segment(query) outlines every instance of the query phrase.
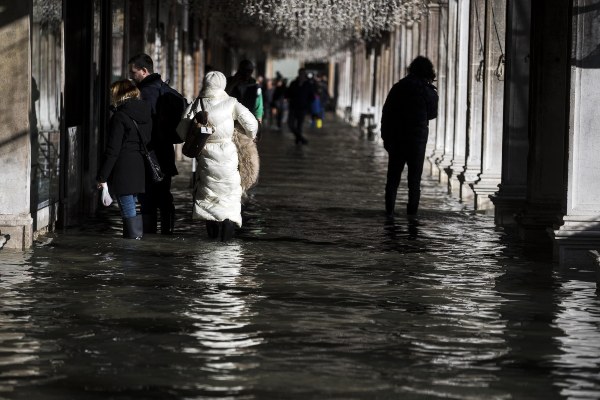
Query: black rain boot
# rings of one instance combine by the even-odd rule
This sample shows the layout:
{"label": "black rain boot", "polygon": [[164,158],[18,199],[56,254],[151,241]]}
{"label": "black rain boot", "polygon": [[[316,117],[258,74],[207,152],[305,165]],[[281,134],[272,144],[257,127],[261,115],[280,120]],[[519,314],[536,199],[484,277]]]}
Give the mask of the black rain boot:
{"label": "black rain boot", "polygon": [[128,218],[123,218],[123,237],[129,239],[135,239],[140,240],[143,236],[143,222],[142,215],[138,215]]}
{"label": "black rain boot", "polygon": [[389,191],[389,193],[387,188],[386,187],[385,200],[385,207],[386,217],[390,218],[394,218],[394,213],[396,197],[396,193]]}
{"label": "black rain boot", "polygon": [[206,226],[208,237],[214,239],[218,237],[219,237],[219,225],[220,225],[218,221],[210,221],[206,220]]}
{"label": "black rain boot", "polygon": [[235,231],[235,223],[227,219],[222,222],[221,223],[221,241],[226,242],[232,239],[234,235]]}
{"label": "black rain boot", "polygon": [[407,215],[411,217],[415,217],[417,215],[419,206],[420,198],[420,190],[410,190],[409,188],[409,197],[407,207]]}
{"label": "black rain boot", "polygon": [[173,205],[169,206],[171,207],[165,209],[161,209],[161,234],[167,235],[173,234],[174,229],[175,215],[175,209]]}
{"label": "black rain boot", "polygon": [[157,217],[156,213],[152,214],[140,214],[142,215],[143,225],[143,232],[146,233],[153,234],[157,233]]}

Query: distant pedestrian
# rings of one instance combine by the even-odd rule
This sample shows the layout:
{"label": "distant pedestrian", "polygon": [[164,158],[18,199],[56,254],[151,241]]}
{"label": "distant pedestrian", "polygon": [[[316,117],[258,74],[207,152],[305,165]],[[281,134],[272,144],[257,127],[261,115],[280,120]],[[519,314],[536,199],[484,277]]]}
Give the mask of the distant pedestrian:
{"label": "distant pedestrian", "polygon": [[[258,126],[257,120],[250,111],[234,98],[225,93],[226,78],[221,72],[213,71],[205,75],[203,88],[200,94],[204,108],[208,113],[208,123],[214,126],[214,131],[197,159],[199,169],[193,191],[194,204],[193,209],[193,219],[206,221],[206,228],[209,237],[214,238],[220,237],[221,241],[227,241],[233,238],[235,227],[242,225],[241,208],[242,189],[240,175],[238,168],[238,157],[236,147],[232,139],[234,132],[234,122],[238,121],[246,135],[252,139],[256,137]],[[184,136],[189,128],[192,119],[202,108],[201,102],[194,102],[186,111],[178,129],[179,135]],[[196,103],[196,109],[191,108]]]}
{"label": "distant pedestrian", "polygon": [[254,66],[252,62],[248,60],[243,60],[239,63],[237,72],[232,76],[227,79],[227,85],[225,91],[231,96],[235,98],[243,105],[252,112],[259,123],[262,123],[264,112],[262,90],[260,84],[252,76],[254,70]]}
{"label": "distant pedestrian", "polygon": [[304,68],[300,68],[296,79],[291,82],[286,92],[286,97],[288,100],[288,125],[291,131],[295,136],[295,140],[296,144],[308,144],[307,140],[303,135],[303,127],[305,116],[310,113],[312,103],[315,95],[313,85]]}
{"label": "distant pedestrian", "polygon": [[113,113],[110,119],[106,149],[104,155],[104,160],[97,174],[97,184],[99,189],[108,182],[109,191],[117,197],[123,222],[123,237],[133,239],[140,239],[143,235],[142,216],[137,214],[136,207],[137,195],[145,193],[145,163],[142,153],[142,146],[150,141],[152,128],[151,109],[149,104],[140,100],[140,92],[128,79],[115,82],[111,86],[111,106]]}
{"label": "distant pedestrian", "polygon": [[285,96],[287,88],[287,80],[280,76],[276,80],[271,103],[272,114],[275,120],[277,130],[281,130],[282,126],[283,119],[285,111]]}
{"label": "distant pedestrian", "polygon": [[409,218],[413,218],[417,215],[420,199],[420,185],[429,130],[429,120],[437,118],[438,97],[436,88],[432,84],[436,76],[432,62],[426,57],[418,56],[411,63],[408,69],[409,74],[394,85],[389,92],[383,107],[381,123],[381,131],[384,147],[389,155],[386,186],[385,191],[385,208],[387,217],[393,217],[397,192],[401,175],[406,164],[408,168],[408,202],[406,211]]}
{"label": "distant pedestrian", "polygon": [[[161,234],[171,234],[174,228],[175,212],[171,190],[172,177],[178,174],[175,162],[175,152],[170,133],[163,130],[160,121],[167,118],[157,106],[165,84],[162,80],[160,74],[153,72],[153,61],[149,55],[141,53],[129,59],[129,71],[130,77],[139,89],[141,93],[141,98],[151,105],[153,123],[152,138],[148,146],[148,150],[154,150],[162,171],[166,175],[161,182],[154,182],[147,178],[146,193],[140,197],[142,214],[144,223],[144,233],[156,233],[157,227],[157,210],[160,210]],[[181,118],[181,112],[174,129]]]}

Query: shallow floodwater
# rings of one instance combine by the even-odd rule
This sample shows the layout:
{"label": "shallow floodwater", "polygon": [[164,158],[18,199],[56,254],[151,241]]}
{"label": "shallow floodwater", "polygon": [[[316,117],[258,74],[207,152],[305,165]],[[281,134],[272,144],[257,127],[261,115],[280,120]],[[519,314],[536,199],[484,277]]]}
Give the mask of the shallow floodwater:
{"label": "shallow floodwater", "polygon": [[[382,210],[386,160],[381,144],[360,136],[357,131],[329,118],[322,130],[308,130],[309,146],[297,147],[288,132],[266,131],[260,145],[262,161],[260,184],[254,191],[236,239],[226,244],[207,239],[204,226],[190,221],[189,164],[183,163],[174,184],[178,211],[177,232],[173,237],[147,236],[141,241],[122,240],[117,208],[103,209],[83,227],[43,237],[27,252],[0,251],[0,399],[394,399],[600,399],[600,299],[597,294],[594,272],[553,265],[548,248],[524,248],[510,233],[495,227],[491,216],[473,213],[445,193],[444,187],[425,177],[420,224],[407,223],[400,211],[395,221],[386,221]],[[402,212],[407,196],[402,185],[397,208]]]}

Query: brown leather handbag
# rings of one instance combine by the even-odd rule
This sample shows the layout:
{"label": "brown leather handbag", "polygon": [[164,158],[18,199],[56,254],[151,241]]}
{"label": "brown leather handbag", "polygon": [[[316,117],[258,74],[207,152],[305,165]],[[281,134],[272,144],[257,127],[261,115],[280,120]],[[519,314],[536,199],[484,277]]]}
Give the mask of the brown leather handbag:
{"label": "brown leather handbag", "polygon": [[191,109],[195,110],[199,101],[202,110],[198,112],[193,117],[182,148],[182,154],[190,158],[195,158],[199,156],[207,141],[214,131],[214,127],[208,122],[208,113],[205,109],[202,98],[198,97],[195,101]]}

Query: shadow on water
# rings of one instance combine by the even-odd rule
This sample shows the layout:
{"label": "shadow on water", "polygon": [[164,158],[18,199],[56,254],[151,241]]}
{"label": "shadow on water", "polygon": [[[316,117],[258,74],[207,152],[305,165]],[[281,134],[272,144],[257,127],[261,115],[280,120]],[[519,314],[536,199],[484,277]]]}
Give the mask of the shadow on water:
{"label": "shadow on water", "polygon": [[[233,241],[225,244],[207,239],[203,224],[191,221],[187,164],[182,164],[174,184],[177,212],[176,232],[173,236],[147,235],[142,241],[122,240],[118,209],[107,207],[80,229],[40,239],[31,251],[20,253],[2,252],[0,262],[0,397],[10,399],[349,399],[419,399],[598,398],[600,394],[600,329],[600,303],[591,272],[553,266],[548,249],[537,249],[535,258],[506,230],[495,228],[492,217],[466,211],[431,180],[423,181],[422,211],[417,224],[401,215],[387,221],[382,210],[386,158],[377,144],[351,135],[347,127],[330,120],[321,132],[308,132],[309,146],[296,147],[291,136],[271,131],[261,141],[262,178],[244,212],[244,224]],[[399,208],[407,199],[403,190],[398,195]]]}

